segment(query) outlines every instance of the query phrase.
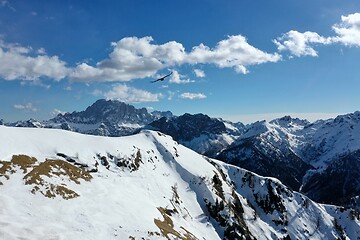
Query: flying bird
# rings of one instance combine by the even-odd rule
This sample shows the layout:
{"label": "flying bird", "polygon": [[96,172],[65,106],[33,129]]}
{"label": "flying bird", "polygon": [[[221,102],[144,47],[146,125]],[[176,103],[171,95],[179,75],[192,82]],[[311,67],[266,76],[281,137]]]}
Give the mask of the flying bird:
{"label": "flying bird", "polygon": [[169,74],[157,79],[153,81],[150,82],[153,83],[154,83],[158,81],[164,81],[165,79],[166,78],[170,76],[173,72],[170,72]]}

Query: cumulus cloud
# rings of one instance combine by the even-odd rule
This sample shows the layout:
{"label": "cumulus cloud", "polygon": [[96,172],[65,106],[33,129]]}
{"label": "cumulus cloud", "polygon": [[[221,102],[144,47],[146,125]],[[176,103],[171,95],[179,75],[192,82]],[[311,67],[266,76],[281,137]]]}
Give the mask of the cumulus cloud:
{"label": "cumulus cloud", "polygon": [[[278,53],[270,54],[262,51],[250,45],[244,36],[238,35],[236,36],[230,36],[226,39],[221,41],[213,48],[208,47],[203,44],[193,47],[191,51],[187,52],[182,44],[175,41],[171,41],[163,44],[153,44],[153,37],[145,37],[141,38],[133,37],[126,37],[117,42],[112,43],[113,49],[108,58],[98,62],[94,67],[86,63],[81,63],[71,72],[70,77],[76,81],[128,81],[137,78],[143,78],[152,76],[158,71],[165,68],[187,64],[195,65],[198,64],[213,64],[221,68],[229,67],[234,68],[237,73],[247,73],[247,66],[269,62],[278,62],[281,57]],[[176,82],[176,78],[172,81]]]}
{"label": "cumulus cloud", "polygon": [[204,78],[206,76],[205,72],[203,70],[199,69],[195,69],[193,70],[195,75],[197,76],[195,77]]}
{"label": "cumulus cloud", "polygon": [[350,14],[347,16],[342,16],[341,19],[341,23],[337,24],[336,24],[332,27],[338,36],[332,38],[333,42],[338,42],[343,44],[347,46],[354,46],[359,47],[360,45],[360,13],[353,13],[355,14]]}
{"label": "cumulus cloud", "polygon": [[246,67],[249,66],[269,62],[275,62],[280,61],[281,57],[278,53],[271,54],[264,52],[254,47],[247,42],[246,38],[240,35],[233,36],[228,36],[228,38],[217,43],[217,45],[212,49],[202,44],[193,48],[191,52],[188,55],[188,62],[194,64],[214,64],[222,69],[227,67],[234,68],[236,72],[245,74],[248,72]]}
{"label": "cumulus cloud", "polygon": [[9,44],[4,42],[0,39],[0,77],[6,80],[37,80],[44,77],[53,79],[60,80],[67,76],[68,70],[65,62],[60,60],[57,56],[37,55],[31,47],[24,47],[18,44]]}
{"label": "cumulus cloud", "polygon": [[162,93],[153,93],[140,89],[128,86],[124,84],[118,84],[113,86],[113,88],[109,91],[104,93],[104,96],[108,99],[116,99],[125,102],[133,103],[150,102],[157,102],[162,97]]}
{"label": "cumulus cloud", "polygon": [[186,55],[183,45],[174,41],[171,41],[161,45],[152,44],[152,37],[145,37],[141,38],[133,37],[126,37],[117,42],[113,42],[111,45],[113,49],[108,58],[97,63],[95,67],[91,66],[86,63],[79,64],[70,75],[72,79],[80,81],[128,81],[137,78],[143,78],[152,76],[159,70],[168,66],[172,66],[183,62]]}
{"label": "cumulus cloud", "polygon": [[186,76],[181,75],[176,71],[174,70],[172,75],[171,76],[169,80],[170,83],[175,83],[179,84],[188,83],[195,82],[194,80],[183,78]]}
{"label": "cumulus cloud", "polygon": [[180,96],[180,98],[193,100],[194,99],[204,99],[208,97],[205,94],[201,93],[193,93],[185,92],[187,93],[182,93]]}
{"label": "cumulus cloud", "polygon": [[29,112],[37,112],[38,110],[30,101],[29,103],[21,104],[16,104],[13,106],[15,109],[22,110]]}
{"label": "cumulus cloud", "polygon": [[341,17],[341,22],[332,26],[332,28],[336,35],[328,37],[322,36],[315,32],[308,31],[303,33],[293,30],[289,31],[273,41],[277,46],[279,51],[289,51],[291,55],[299,57],[302,56],[311,56],[315,57],[319,55],[314,48],[315,45],[328,45],[338,43],[342,44],[346,46],[350,46],[360,47],[360,13],[355,13],[344,16]]}
{"label": "cumulus cloud", "polygon": [[275,40],[273,41],[277,46],[279,51],[283,51],[287,50],[293,55],[297,56],[297,57],[310,55],[308,56],[319,56],[312,46],[312,45],[317,44],[331,44],[331,39],[320,36],[318,33],[308,31],[303,33],[293,30],[291,30]]}

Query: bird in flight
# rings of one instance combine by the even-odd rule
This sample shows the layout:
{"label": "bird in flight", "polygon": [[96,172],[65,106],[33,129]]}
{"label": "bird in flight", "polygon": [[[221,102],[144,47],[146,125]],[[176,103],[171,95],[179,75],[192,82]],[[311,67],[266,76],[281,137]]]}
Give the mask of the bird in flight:
{"label": "bird in flight", "polygon": [[157,79],[153,81],[150,82],[153,83],[154,83],[158,81],[164,81],[165,79],[166,78],[170,76],[173,72],[170,72],[169,74]]}

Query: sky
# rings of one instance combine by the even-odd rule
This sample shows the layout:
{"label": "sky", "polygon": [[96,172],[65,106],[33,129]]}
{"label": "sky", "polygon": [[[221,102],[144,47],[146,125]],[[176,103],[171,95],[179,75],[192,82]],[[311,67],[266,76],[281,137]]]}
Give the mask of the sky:
{"label": "sky", "polygon": [[[204,113],[210,116],[247,123],[264,119],[268,120],[286,115],[314,120],[360,110],[360,2],[353,0],[320,0],[306,1],[284,0],[214,0],[178,1],[172,0],[66,1],[28,1],[0,0],[0,119],[7,121],[25,120],[31,118],[42,120],[51,118],[60,113],[84,110],[98,99],[116,99],[133,105],[138,108],[145,107],[150,110],[171,111],[177,115],[188,113]],[[150,83],[154,80],[173,72],[163,81]]]}

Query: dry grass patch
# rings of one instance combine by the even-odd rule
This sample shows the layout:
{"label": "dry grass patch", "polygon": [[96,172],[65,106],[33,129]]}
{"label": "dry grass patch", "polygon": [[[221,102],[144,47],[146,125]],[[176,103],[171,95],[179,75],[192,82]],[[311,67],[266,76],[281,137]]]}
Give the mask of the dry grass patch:
{"label": "dry grass patch", "polygon": [[[0,177],[5,177],[6,181],[10,178],[10,174],[16,173],[15,172],[15,167],[18,166],[23,170],[23,173],[27,173],[27,169],[33,166],[37,161],[37,159],[26,155],[13,155],[11,161],[0,161]],[[0,185],[4,185],[3,184],[0,180]]]}
{"label": "dry grass patch", "polygon": [[27,169],[33,166],[37,161],[37,159],[33,157],[30,157],[26,155],[13,155],[11,162],[15,165],[19,166],[23,171],[23,173],[27,173]]}
{"label": "dry grass patch", "polygon": [[62,177],[67,177],[71,181],[80,184],[80,178],[88,182],[92,177],[88,172],[69,163],[62,160],[47,160],[41,163],[26,175],[24,176],[25,184],[28,185],[37,185],[32,189],[32,193],[40,192],[45,196],[51,198],[58,196],[60,196],[65,199],[69,199],[74,198],[79,196],[76,192],[66,187],[53,184],[46,181],[43,177],[46,176],[50,178],[59,177],[64,178]]}
{"label": "dry grass patch", "polygon": [[[67,187],[64,183],[57,185],[46,181],[44,177],[53,178],[60,178],[61,183],[66,179],[77,184],[80,184],[80,179],[88,181],[93,177],[87,171],[62,160],[47,160],[36,166],[34,165],[38,162],[36,158],[25,155],[13,155],[11,161],[0,161],[0,179],[2,178],[9,179],[11,174],[16,173],[16,167],[20,167],[23,172],[26,185],[34,185],[31,191],[34,195],[37,191],[49,198],[53,198],[57,196],[60,196],[65,199],[70,199],[80,196],[75,192]],[[0,186],[4,183],[0,181]]]}
{"label": "dry grass patch", "polygon": [[158,209],[162,215],[164,219],[163,221],[162,221],[158,219],[154,219],[154,221],[155,225],[159,228],[162,235],[168,239],[172,239],[169,236],[170,234],[174,236],[178,239],[185,240],[196,240],[197,238],[191,233],[187,230],[185,228],[181,227],[179,227],[187,233],[183,234],[182,234],[174,229],[174,224],[171,218],[170,217],[171,215],[174,211],[170,209],[167,209],[160,207],[156,209]]}
{"label": "dry grass patch", "polygon": [[10,162],[4,161],[0,161],[0,177],[5,177],[8,181],[9,177],[8,173],[14,173],[14,171],[12,167],[12,163]]}

